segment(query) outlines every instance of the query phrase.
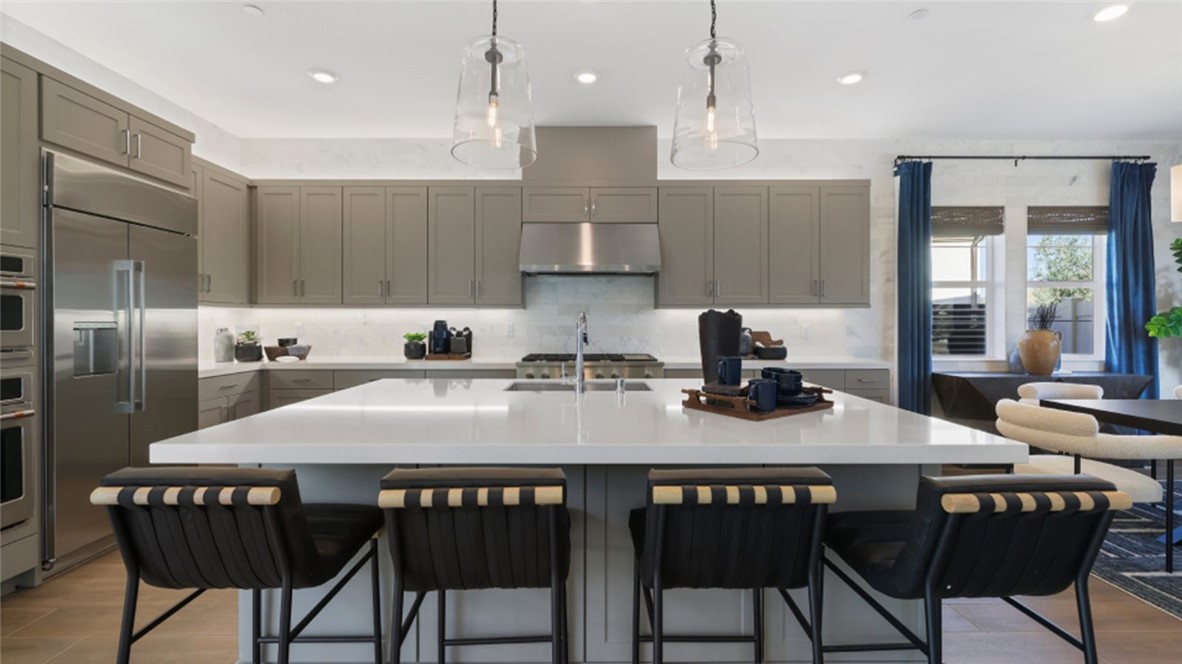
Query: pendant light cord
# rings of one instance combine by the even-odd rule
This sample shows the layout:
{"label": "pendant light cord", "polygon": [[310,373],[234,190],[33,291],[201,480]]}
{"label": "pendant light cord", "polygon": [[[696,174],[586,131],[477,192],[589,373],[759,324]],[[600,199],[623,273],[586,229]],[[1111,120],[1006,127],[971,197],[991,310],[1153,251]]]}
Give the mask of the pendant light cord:
{"label": "pendant light cord", "polygon": [[[716,22],[717,16],[715,0],[710,0],[711,13],[710,36],[712,40],[716,38]],[[495,0],[494,1],[494,9],[495,7]],[[495,33],[495,27],[494,29],[494,35]]]}
{"label": "pendant light cord", "polygon": [[497,36],[497,27],[498,11],[497,0],[493,0],[492,5],[492,30],[491,34],[493,37]]}

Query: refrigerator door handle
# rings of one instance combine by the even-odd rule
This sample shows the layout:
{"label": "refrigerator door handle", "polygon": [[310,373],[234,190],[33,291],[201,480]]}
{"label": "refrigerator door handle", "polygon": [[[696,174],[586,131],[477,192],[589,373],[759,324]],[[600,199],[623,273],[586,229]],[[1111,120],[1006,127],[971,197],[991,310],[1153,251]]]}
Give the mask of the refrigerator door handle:
{"label": "refrigerator door handle", "polygon": [[[136,291],[137,280],[135,274],[139,263],[129,260],[116,261],[115,267],[116,279],[120,273],[124,273],[126,277],[126,289],[123,294],[126,299],[126,306],[124,322],[120,330],[120,336],[126,335],[127,341],[126,346],[127,350],[126,363],[119,362],[119,370],[126,370],[126,400],[122,400],[122,395],[117,405],[120,413],[132,413],[136,411],[136,398],[137,388],[135,360],[137,353],[134,324]],[[120,343],[121,349],[124,344]]]}
{"label": "refrigerator door handle", "polygon": [[147,372],[145,332],[146,328],[146,267],[144,261],[135,261],[135,273],[138,277],[139,316],[137,333],[138,339],[138,370],[139,374],[138,391],[138,397],[136,401],[136,411],[146,411],[146,398]]}

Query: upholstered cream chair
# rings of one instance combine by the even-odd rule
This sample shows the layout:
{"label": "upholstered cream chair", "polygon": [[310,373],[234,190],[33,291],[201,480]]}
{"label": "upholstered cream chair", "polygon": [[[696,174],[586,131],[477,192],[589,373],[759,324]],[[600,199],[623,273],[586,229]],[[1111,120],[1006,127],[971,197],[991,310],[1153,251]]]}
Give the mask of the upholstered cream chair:
{"label": "upholstered cream chair", "polygon": [[1031,382],[1019,386],[1018,393],[1021,403],[1038,406],[1040,399],[1102,399],[1104,392],[1103,387],[1097,385],[1057,382]]}
{"label": "upholstered cream chair", "polygon": [[1182,385],[1178,385],[1174,390],[1174,396],[1177,398],[1182,399]]}

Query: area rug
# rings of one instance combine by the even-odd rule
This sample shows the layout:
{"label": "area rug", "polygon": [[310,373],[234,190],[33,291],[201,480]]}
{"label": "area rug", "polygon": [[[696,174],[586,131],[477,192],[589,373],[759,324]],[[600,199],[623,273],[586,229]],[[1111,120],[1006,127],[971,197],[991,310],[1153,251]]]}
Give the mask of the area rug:
{"label": "area rug", "polygon": [[[1119,513],[1115,516],[1107,537],[1093,569],[1093,574],[1127,592],[1177,617],[1182,620],[1182,544],[1175,547],[1175,574],[1165,573],[1165,545],[1157,541],[1164,531],[1165,512],[1162,508],[1139,504],[1128,511]],[[1175,506],[1182,506],[1182,482],[1175,482]],[[1182,518],[1175,517],[1175,526],[1182,525]]]}

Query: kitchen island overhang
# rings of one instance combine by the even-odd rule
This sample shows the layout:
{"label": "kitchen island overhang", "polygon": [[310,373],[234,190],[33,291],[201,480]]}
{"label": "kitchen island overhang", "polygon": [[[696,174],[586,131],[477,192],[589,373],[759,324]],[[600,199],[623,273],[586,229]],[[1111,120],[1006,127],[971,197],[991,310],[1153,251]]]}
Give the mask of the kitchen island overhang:
{"label": "kitchen island overhang", "polygon": [[[833,393],[834,409],[757,422],[683,409],[681,388],[700,387],[696,380],[645,380],[650,391],[569,393],[505,391],[514,380],[388,380],[371,383],[157,443],[151,447],[152,463],[209,463],[295,467],[304,502],[376,502],[380,478],[395,465],[559,465],[565,470],[572,521],[572,565],[568,585],[572,662],[629,662],[633,549],[627,525],[629,511],[645,503],[646,472],[653,467],[747,465],[817,465],[832,476],[839,497],[832,509],[911,509],[920,475],[939,473],[942,464],[1005,465],[1027,461],[1027,445],[841,393]],[[546,590],[453,592],[448,604],[449,637],[532,634],[548,628],[549,596]],[[751,634],[751,594],[724,590],[672,591],[667,595],[666,633]],[[895,641],[900,637],[865,604],[827,572],[824,613],[826,644]],[[809,641],[774,592],[764,594],[765,662],[811,662]],[[369,589],[356,580],[343,590],[335,611],[317,618],[308,633],[351,634],[368,619]],[[436,599],[429,595],[403,650],[403,662],[436,662]],[[667,661],[722,662],[750,661],[750,644],[680,644],[666,646]],[[524,644],[462,649],[448,655],[456,661],[507,662],[549,661],[547,645]],[[372,652],[360,644],[309,644],[293,649],[292,661],[372,662]],[[875,594],[910,629],[922,632],[923,612],[919,603],[894,600]],[[240,660],[250,661],[250,593],[240,593]],[[848,654],[843,661],[919,661],[918,652]],[[389,624],[391,568],[385,540],[381,541],[384,622]],[[322,588],[295,593],[295,615],[301,615],[322,596]],[[264,594],[264,625],[277,625],[277,592]],[[804,591],[791,591],[800,603]]]}

